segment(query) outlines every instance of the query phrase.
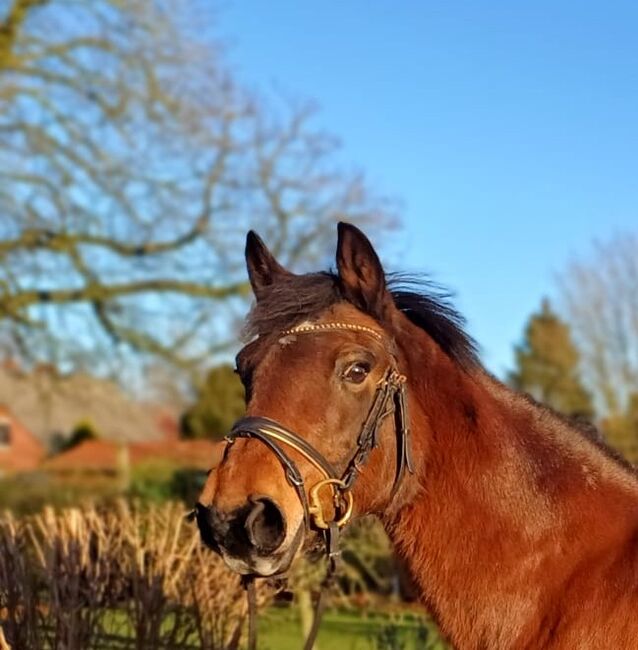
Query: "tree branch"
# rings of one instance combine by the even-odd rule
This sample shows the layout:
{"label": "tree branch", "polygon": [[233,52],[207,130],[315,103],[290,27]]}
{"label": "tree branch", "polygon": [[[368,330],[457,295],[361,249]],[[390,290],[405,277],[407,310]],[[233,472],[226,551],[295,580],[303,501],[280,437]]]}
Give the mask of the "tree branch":
{"label": "tree branch", "polygon": [[237,295],[246,297],[250,292],[250,284],[246,282],[233,283],[223,287],[213,287],[193,282],[159,279],[106,285],[98,282],[74,289],[32,290],[18,291],[10,295],[0,296],[0,313],[7,315],[16,314],[27,307],[40,303],[57,304],[104,301],[119,297],[147,293],[167,292],[180,294],[194,297],[218,300]]}
{"label": "tree branch", "polygon": [[13,53],[14,45],[30,10],[37,6],[45,5],[48,0],[15,0],[4,23],[0,25],[0,70],[4,70],[10,64],[13,57]]}
{"label": "tree branch", "polygon": [[139,257],[159,254],[177,250],[197,240],[206,230],[209,223],[210,215],[206,214],[198,218],[192,228],[182,235],[170,240],[162,241],[151,241],[138,244],[130,244],[110,238],[84,233],[62,233],[41,229],[32,229],[24,230],[18,238],[12,240],[0,241],[0,258],[19,249],[47,249],[53,252],[68,252],[80,245],[96,246],[108,249],[122,256]]}

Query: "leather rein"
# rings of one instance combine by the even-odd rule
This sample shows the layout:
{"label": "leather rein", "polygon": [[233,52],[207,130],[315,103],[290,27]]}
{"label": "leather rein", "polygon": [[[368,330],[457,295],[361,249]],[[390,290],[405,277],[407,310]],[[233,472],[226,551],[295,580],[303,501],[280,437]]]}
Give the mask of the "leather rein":
{"label": "leather rein", "polygon": [[[352,488],[372,452],[378,445],[378,434],[381,424],[390,415],[394,413],[397,451],[396,471],[390,499],[396,494],[406,470],[413,473],[408,415],[406,399],[406,376],[399,374],[394,357],[377,386],[373,401],[357,438],[357,446],[342,473],[316,449],[296,433],[270,418],[253,416],[245,417],[236,422],[226,439],[230,445],[238,438],[251,438],[260,441],[275,455],[283,467],[287,481],[295,491],[303,508],[306,530],[318,529],[323,533],[328,564],[321,591],[315,605],[313,622],[303,650],[311,650],[316,639],[328,589],[334,579],[340,554],[339,543],[341,530],[351,519],[354,504]],[[351,323],[331,322],[329,323],[304,324],[282,331],[282,337],[336,331],[353,331],[367,333],[382,341],[383,335],[375,329]],[[249,632],[248,649],[253,650],[257,648],[256,627],[256,599],[253,575],[244,579],[248,601]],[[324,477],[306,491],[303,476],[286,449],[293,449],[315,468]],[[327,516],[322,507],[321,492],[325,488],[331,488],[333,517]]]}

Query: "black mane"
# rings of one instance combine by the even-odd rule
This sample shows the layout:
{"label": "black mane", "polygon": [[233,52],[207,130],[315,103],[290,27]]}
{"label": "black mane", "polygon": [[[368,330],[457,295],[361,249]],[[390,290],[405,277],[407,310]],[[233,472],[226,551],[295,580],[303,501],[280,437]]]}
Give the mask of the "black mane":
{"label": "black mane", "polygon": [[417,326],[424,330],[450,358],[466,368],[480,365],[476,341],[465,330],[465,319],[450,302],[451,295],[425,277],[421,278],[397,273],[388,276],[388,287],[394,299],[395,305]]}
{"label": "black mane", "polygon": [[[449,295],[427,279],[418,279],[400,274],[389,274],[387,278],[389,290],[397,307],[417,326],[424,330],[439,346],[445,354],[465,368],[479,365],[476,342],[463,330],[465,320],[449,302]],[[300,275],[291,275],[280,279],[265,292],[263,296],[250,312],[244,331],[245,337],[265,336],[282,331],[306,320],[311,320],[336,303],[346,301],[341,291],[338,276],[330,271]],[[370,313],[372,317],[380,321],[380,314]]]}

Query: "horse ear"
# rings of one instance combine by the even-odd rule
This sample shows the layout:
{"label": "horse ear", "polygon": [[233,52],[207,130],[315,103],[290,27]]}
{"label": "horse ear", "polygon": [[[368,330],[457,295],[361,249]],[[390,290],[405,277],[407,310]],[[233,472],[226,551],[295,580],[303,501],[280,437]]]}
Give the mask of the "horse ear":
{"label": "horse ear", "polygon": [[346,298],[360,308],[373,314],[380,314],[382,310],[386,296],[386,287],[385,274],[378,256],[368,238],[357,228],[341,221],[338,225],[338,239],[336,259],[341,288]]}
{"label": "horse ear", "polygon": [[249,280],[258,301],[263,293],[264,289],[272,285],[280,278],[293,275],[289,271],[279,264],[262,240],[252,229],[247,235],[245,250],[245,256]]}

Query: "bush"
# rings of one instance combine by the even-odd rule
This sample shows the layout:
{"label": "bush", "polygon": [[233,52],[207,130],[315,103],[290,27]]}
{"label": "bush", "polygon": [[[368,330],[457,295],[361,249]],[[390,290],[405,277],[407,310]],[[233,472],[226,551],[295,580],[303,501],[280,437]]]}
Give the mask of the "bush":
{"label": "bush", "polygon": [[169,501],[172,497],[172,484],[173,476],[176,471],[176,465],[168,461],[155,459],[146,461],[139,464],[134,467],[131,473],[130,485],[128,489],[128,496],[139,500],[156,502]]}
{"label": "bush", "polygon": [[194,504],[197,500],[204,486],[207,476],[207,472],[202,470],[184,468],[174,471],[170,485],[170,491],[172,498],[177,499],[188,505]]}
{"label": "bush", "polygon": [[146,506],[132,506],[121,500],[112,508],[74,508],[57,512],[49,507],[42,514],[20,520],[8,514],[0,518],[0,609],[3,613],[2,626],[7,641],[14,650],[43,650],[48,647],[69,650],[86,650],[112,644],[143,648],[177,647],[195,643],[204,650],[236,647],[244,618],[245,604],[238,577],[225,569],[221,560],[202,547],[196,527],[186,522],[183,506],[174,503]]}
{"label": "bush", "polygon": [[230,365],[224,364],[211,369],[197,396],[195,403],[183,414],[181,428],[185,438],[208,438],[222,439],[229,431],[233,423],[245,413],[245,405],[244,388],[239,378]]}
{"label": "bush", "polygon": [[57,508],[92,503],[102,503],[116,498],[119,493],[119,487],[112,477],[104,476],[89,477],[76,475],[71,475],[62,477],[44,472],[19,473],[0,480],[0,511],[8,510],[17,515],[25,515],[37,513],[47,506],[52,506]]}
{"label": "bush", "polygon": [[86,441],[99,439],[99,435],[93,424],[87,420],[83,420],[78,422],[67,439],[58,444],[57,452],[63,452],[73,448]]}
{"label": "bush", "polygon": [[127,494],[130,498],[157,503],[172,500],[179,500],[188,506],[194,504],[203,487],[206,477],[206,471],[196,469],[181,467],[167,461],[157,460],[150,460],[136,466],[133,470],[130,485]]}
{"label": "bush", "polygon": [[0,479],[0,512],[4,510],[12,511],[16,515],[28,515],[40,512],[47,506],[58,508],[75,506],[102,505],[109,504],[123,495],[136,500],[157,503],[180,499],[189,508],[196,501],[206,479],[206,472],[199,470],[181,467],[167,461],[152,460],[133,467],[129,488],[124,488],[118,477],[106,474],[74,473],[63,475],[41,472],[22,473]]}

